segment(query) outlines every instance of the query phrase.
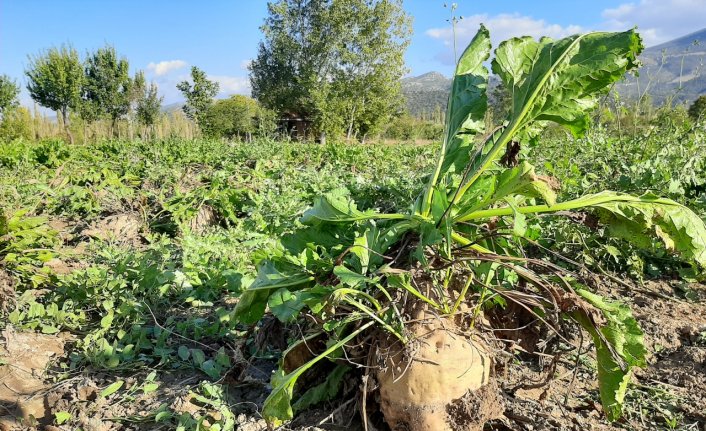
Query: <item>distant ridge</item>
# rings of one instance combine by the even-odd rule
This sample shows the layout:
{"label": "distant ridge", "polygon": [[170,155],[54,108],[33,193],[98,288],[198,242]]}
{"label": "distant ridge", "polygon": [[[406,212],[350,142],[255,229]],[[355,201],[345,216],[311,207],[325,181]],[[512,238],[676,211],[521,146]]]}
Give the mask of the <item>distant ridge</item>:
{"label": "distant ridge", "polygon": [[418,76],[403,78],[401,82],[402,92],[406,99],[406,106],[408,113],[416,117],[420,117],[433,115],[437,111],[445,111],[452,80],[437,72],[429,72]]}
{"label": "distant ridge", "polygon": [[629,76],[625,81],[617,86],[619,92],[629,98],[636,98],[643,94],[649,95],[655,103],[660,104],[670,99],[676,102],[685,102],[689,103],[706,92],[706,28],[647,49],[640,56],[643,66],[638,69],[639,77]]}

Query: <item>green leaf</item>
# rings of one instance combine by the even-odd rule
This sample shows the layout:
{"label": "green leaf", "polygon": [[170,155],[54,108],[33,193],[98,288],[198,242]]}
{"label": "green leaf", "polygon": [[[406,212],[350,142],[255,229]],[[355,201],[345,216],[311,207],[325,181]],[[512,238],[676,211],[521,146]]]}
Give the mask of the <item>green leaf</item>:
{"label": "green leaf", "polygon": [[507,202],[513,210],[513,235],[519,237],[523,237],[527,230],[527,223],[525,215],[518,211],[518,208],[511,197],[506,198]]}
{"label": "green leaf", "polygon": [[668,250],[676,252],[687,261],[696,263],[706,269],[706,225],[693,211],[669,199],[661,198],[648,194],[638,197],[610,191],[606,191],[550,206],[545,205],[522,206],[514,210],[510,207],[481,210],[459,217],[456,221],[460,222],[509,215],[516,211],[524,214],[553,212],[583,209],[592,209],[597,211],[603,223],[607,225],[611,234],[625,239],[642,248],[652,248],[652,238],[661,240]]}
{"label": "green leaf", "polygon": [[600,326],[592,317],[585,313],[577,312],[573,314],[577,321],[591,334],[596,348],[599,388],[602,403],[608,419],[612,421],[616,420],[622,415],[622,407],[634,367],[646,367],[645,355],[646,351],[643,340],[643,334],[629,307],[621,303],[607,301],[602,297],[578,287],[575,292],[600,311],[605,319],[605,323],[601,322]]}
{"label": "green leaf", "polygon": [[363,212],[357,209],[356,204],[350,199],[348,190],[340,188],[315,198],[314,206],[305,212],[300,221],[304,224],[310,225],[326,221],[330,222],[353,221],[364,220],[373,218],[377,215],[372,211]]}
{"label": "green leaf", "polygon": [[482,133],[485,127],[485,115],[487,108],[487,99],[486,90],[489,72],[483,63],[489,58],[491,49],[490,36],[488,31],[481,23],[481,27],[460,58],[454,74],[447,115],[446,144],[443,149],[443,160],[441,172],[445,173],[449,171],[460,172],[465,168],[469,158],[469,148],[474,144],[473,135]]}
{"label": "green leaf", "polygon": [[159,388],[159,384],[155,383],[147,383],[143,385],[142,389],[143,393],[147,394],[155,391]]}
{"label": "green leaf", "polygon": [[304,303],[298,300],[295,295],[286,288],[281,288],[271,294],[268,300],[268,306],[273,315],[283,322],[288,322],[298,315],[301,310],[305,305]]}
{"label": "green leaf", "polygon": [[166,421],[172,418],[173,414],[169,411],[162,411],[158,413],[157,413],[155,417],[155,422],[157,423],[161,422]]}
{"label": "green leaf", "polygon": [[[611,234],[625,239],[640,247],[651,248],[652,244],[649,238],[659,238],[667,250],[680,254],[685,260],[698,263],[702,267],[706,268],[706,227],[701,219],[689,209],[671,200],[658,198],[653,195],[644,195],[629,201],[616,200],[604,202],[591,206],[597,209],[602,222],[607,225]],[[609,191],[598,195],[609,194]]]}
{"label": "green leaf", "polygon": [[381,256],[386,250],[381,249],[384,241],[380,241],[379,236],[379,230],[374,226],[369,227],[363,234],[355,238],[353,245],[349,250],[358,260],[356,268],[361,274],[366,274],[372,267],[376,267],[383,261]]}
{"label": "green leaf", "polygon": [[470,158],[469,153],[475,142],[474,136],[484,130],[484,119],[487,108],[487,99],[486,90],[488,78],[488,70],[483,64],[490,57],[491,44],[488,30],[482,25],[479,30],[462,55],[455,70],[446,116],[445,134],[439,154],[436,168],[427,185],[421,199],[417,204],[416,212],[424,216],[428,215],[431,208],[434,194],[438,192],[437,187],[442,183],[445,194],[447,183],[451,182],[447,174],[459,173],[464,170]]}
{"label": "green leaf", "polygon": [[100,323],[102,328],[106,329],[110,328],[111,325],[113,320],[114,314],[113,310],[111,308],[105,316],[103,316]]}
{"label": "green leaf", "polygon": [[191,355],[193,359],[194,364],[198,365],[196,366],[201,366],[205,361],[205,356],[204,352],[200,349],[191,349]]}
{"label": "green leaf", "polygon": [[589,123],[589,114],[597,102],[597,97],[613,83],[622,78],[627,71],[637,66],[637,57],[642,49],[641,39],[634,30],[620,33],[599,32],[573,36],[556,41],[544,38],[538,42],[530,37],[514,38],[504,42],[496,49],[492,67],[512,95],[512,107],[502,132],[498,137],[493,136],[480,147],[468,165],[465,177],[454,194],[454,204],[459,201],[478,178],[495,163],[510,141],[537,134],[547,122],[552,121],[567,128],[575,135],[581,135]]}
{"label": "green leaf", "polygon": [[355,272],[341,265],[335,267],[333,272],[339,279],[342,283],[348,286],[356,288],[361,288],[367,283],[373,282],[374,280],[363,275]]}
{"label": "green leaf", "polygon": [[350,367],[343,365],[337,365],[335,369],[327,376],[324,382],[307,390],[292,406],[294,413],[302,411],[316,404],[334,399],[341,389],[344,375],[350,370]]}
{"label": "green leaf", "polygon": [[207,375],[213,379],[220,379],[220,370],[214,361],[209,359],[203,362],[200,366],[201,370],[207,374]]}
{"label": "green leaf", "polygon": [[190,356],[190,352],[188,347],[184,345],[180,345],[178,349],[178,354],[179,358],[186,362]]}
{"label": "green leaf", "polygon": [[272,291],[285,287],[291,289],[304,287],[312,282],[315,279],[303,269],[292,264],[267,260],[260,266],[257,277],[250,286],[241,296],[235,310],[234,317],[241,322],[247,324],[253,324],[260,320],[264,314],[269,296]]}
{"label": "green leaf", "polygon": [[[272,376],[271,383],[273,390],[265,401],[263,407],[262,414],[271,426],[279,426],[283,420],[290,420],[293,416],[293,410],[291,404],[295,383],[300,376],[318,362],[334,352],[342,346],[360,334],[374,323],[371,321],[352,332],[347,336],[335,343],[331,343],[327,350],[310,361],[302,365],[287,375],[280,367]],[[291,347],[283,356],[293,348]]]}
{"label": "green leaf", "polygon": [[582,135],[590,121],[590,112],[597,102],[597,96],[606,90],[608,85],[621,79],[627,71],[638,65],[637,57],[643,48],[640,37],[634,29],[619,33],[599,32],[570,36],[557,41],[546,38],[536,41],[530,37],[513,38],[501,43],[495,52],[495,57],[492,63],[493,72],[499,76],[512,95],[512,105],[509,121],[518,131],[534,121],[552,121],[565,127],[577,136]]}
{"label": "green leaf", "polygon": [[100,392],[100,396],[104,398],[105,398],[111,395],[116,392],[124,385],[124,381],[122,380],[117,380],[117,381],[111,384],[105,388]]}
{"label": "green leaf", "polygon": [[68,412],[64,411],[59,411],[61,412],[57,412],[54,414],[56,423],[57,425],[61,425],[68,421],[72,419],[72,415]]}

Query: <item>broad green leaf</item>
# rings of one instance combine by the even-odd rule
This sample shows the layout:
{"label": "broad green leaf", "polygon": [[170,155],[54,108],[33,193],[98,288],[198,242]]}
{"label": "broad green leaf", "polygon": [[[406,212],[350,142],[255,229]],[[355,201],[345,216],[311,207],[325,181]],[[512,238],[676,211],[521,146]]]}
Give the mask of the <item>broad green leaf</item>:
{"label": "broad green leaf", "polygon": [[155,383],[147,383],[143,385],[142,389],[145,394],[150,393],[155,391],[159,388],[159,384]]}
{"label": "broad green leaf", "polygon": [[312,225],[323,222],[344,222],[359,221],[371,219],[400,219],[405,217],[399,214],[380,214],[371,210],[363,211],[358,210],[356,204],[350,199],[348,189],[340,188],[315,198],[314,206],[310,209],[306,211],[300,220],[303,224]]}
{"label": "broad green leaf", "polygon": [[643,47],[639,36],[634,29],[620,33],[598,32],[571,36],[556,41],[546,38],[536,41],[530,37],[513,38],[501,43],[496,50],[492,66],[493,70],[501,79],[512,95],[512,105],[509,121],[518,131],[534,121],[551,121],[566,127],[576,136],[580,136],[589,124],[591,111],[597,102],[597,96],[606,90],[610,84],[622,78],[626,72],[638,65],[637,58]]}
{"label": "broad green leaf", "polygon": [[384,242],[379,239],[379,231],[376,226],[372,226],[364,231],[364,233],[355,238],[353,245],[350,249],[350,252],[357,257],[356,270],[363,274],[367,274],[368,271],[379,266],[382,261],[382,255],[386,250]]}
{"label": "broad green leaf", "polygon": [[173,417],[173,413],[170,411],[162,411],[158,413],[157,413],[155,417],[155,421],[156,423],[163,422],[169,420]]}
{"label": "broad green leaf", "polygon": [[108,329],[111,325],[113,320],[114,314],[113,310],[111,308],[105,316],[103,316],[100,323],[102,328],[104,329]]}
{"label": "broad green leaf", "polygon": [[294,294],[286,288],[280,288],[271,294],[268,300],[268,306],[272,314],[282,322],[288,322],[298,315],[300,311],[304,306],[303,302],[298,301]]}
{"label": "broad green leaf", "polygon": [[333,272],[339,279],[342,283],[348,286],[356,288],[362,288],[365,284],[374,282],[375,280],[353,271],[341,265],[335,267]]}
{"label": "broad green leaf", "polygon": [[556,203],[556,194],[548,185],[537,176],[532,165],[523,160],[518,166],[504,170],[498,174],[496,181],[497,182],[493,196],[491,201],[496,201],[510,195],[518,194],[529,197],[541,197],[548,205],[552,205]]}
{"label": "broad green leaf", "polygon": [[433,195],[437,186],[442,182],[451,182],[447,177],[448,173],[459,173],[463,171],[469,160],[469,154],[475,142],[475,136],[484,130],[484,121],[487,108],[487,99],[486,90],[489,72],[483,63],[490,57],[491,44],[488,30],[482,24],[479,30],[460,58],[455,71],[446,116],[445,134],[439,154],[436,168],[427,185],[417,208],[416,212],[426,216],[431,209]]}
{"label": "broad green leaf", "polygon": [[464,169],[469,157],[469,151],[474,143],[474,135],[482,133],[485,127],[485,115],[487,108],[487,97],[486,90],[489,72],[484,64],[489,58],[491,49],[490,36],[487,28],[482,25],[460,58],[455,71],[447,110],[446,141],[443,155],[442,174],[450,170],[458,173]]}
{"label": "broad green leaf", "polygon": [[[603,223],[607,225],[612,234],[623,238],[642,248],[652,248],[652,238],[661,240],[668,250],[676,252],[687,261],[696,263],[706,269],[706,225],[693,211],[669,199],[659,198],[651,194],[646,194],[639,197],[608,191],[606,191],[572,200],[551,205],[535,205],[518,207],[516,211],[524,214],[553,212],[585,209],[597,211]],[[459,217],[456,221],[465,221],[510,215],[515,211],[511,207],[481,210]]]}
{"label": "broad green leaf", "polygon": [[680,254],[685,260],[698,263],[702,267],[706,268],[706,227],[701,219],[689,209],[671,200],[659,198],[653,195],[645,195],[628,202],[615,200],[592,205],[597,209],[602,222],[607,225],[612,234],[623,238],[645,248],[650,248],[652,244],[649,238],[657,238],[662,241],[667,250]]}
{"label": "broad green leaf", "polygon": [[265,313],[270,292],[269,290],[255,290],[253,291],[245,291],[240,297],[234,311],[234,318],[238,321],[245,324],[253,324],[259,321],[263,317]]}
{"label": "broad green leaf", "polygon": [[518,237],[524,237],[527,230],[527,223],[525,215],[518,211],[517,206],[511,196],[506,199],[507,202],[513,210],[513,234]]}
{"label": "broad green leaf", "polygon": [[310,274],[306,273],[303,269],[292,264],[278,261],[267,260],[260,267],[257,277],[246,291],[240,297],[234,313],[236,319],[245,324],[254,324],[263,316],[266,309],[268,299],[272,291],[285,287],[290,289],[303,287],[311,283],[314,279]]}
{"label": "broad green leaf", "polygon": [[307,284],[315,279],[302,268],[286,262],[267,260],[260,267],[256,278],[246,291],[265,290],[270,290],[282,287],[287,287],[291,288]]}
{"label": "broad green leaf", "polygon": [[470,187],[499,157],[509,142],[521,135],[536,135],[547,122],[551,121],[567,128],[575,135],[581,135],[589,123],[589,115],[600,94],[606,91],[609,85],[622,78],[625,73],[638,65],[637,58],[643,47],[639,35],[633,30],[619,33],[598,32],[572,36],[556,41],[546,38],[536,41],[530,37],[513,38],[504,42],[496,49],[492,67],[512,95],[512,108],[503,131],[498,137],[494,137],[478,150],[468,166],[466,177],[460,186],[454,203],[458,202]]}
{"label": "broad green leaf", "polygon": [[350,367],[343,365],[337,365],[335,369],[327,376],[324,382],[307,390],[292,406],[294,413],[299,412],[319,403],[334,399],[342,387],[344,375],[350,370]]}
{"label": "broad green leaf", "polygon": [[599,325],[589,315],[579,312],[573,313],[576,320],[591,334],[596,347],[599,388],[602,403],[608,419],[612,421],[617,420],[621,415],[624,400],[634,367],[646,367],[645,355],[646,351],[643,340],[643,334],[629,307],[621,303],[608,301],[602,297],[579,287],[575,292],[601,312],[606,322]]}
{"label": "broad green leaf", "polygon": [[[342,346],[360,334],[374,323],[372,321],[365,324],[337,342],[331,344],[323,353],[291,372],[287,374],[280,367],[273,375],[271,382],[273,390],[265,401],[263,407],[262,414],[271,426],[277,426],[281,425],[282,421],[292,419],[293,415],[293,410],[291,404],[295,384],[299,377],[318,362],[334,352]],[[283,356],[286,356],[286,351]]]}
{"label": "broad green leaf", "polygon": [[201,370],[205,373],[210,377],[215,380],[220,378],[220,370],[214,361],[209,359],[203,362],[200,366]]}
{"label": "broad green leaf", "polygon": [[178,349],[178,354],[179,358],[186,362],[190,356],[190,352],[187,346],[183,345],[180,345]]}
{"label": "broad green leaf", "polygon": [[193,361],[197,366],[201,366],[205,361],[206,360],[204,352],[200,349],[191,349],[191,354]]}
{"label": "broad green leaf", "polygon": [[100,396],[104,398],[108,397],[116,392],[124,385],[124,381],[122,380],[117,380],[117,381],[111,384],[105,388],[100,392]]}
{"label": "broad green leaf", "polygon": [[278,289],[268,298],[268,306],[273,315],[283,322],[288,322],[293,320],[306,305],[315,313],[320,311],[323,306],[326,297],[330,295],[334,288],[329,286],[317,286],[293,292],[285,288]]}
{"label": "broad green leaf", "polygon": [[489,171],[478,180],[473,185],[464,196],[463,200],[458,203],[458,217],[462,217],[478,209],[487,207],[500,200],[513,195],[521,195],[527,197],[540,198],[549,205],[554,205],[556,201],[556,194],[548,184],[537,176],[533,166],[526,161],[522,161],[518,166],[502,170],[498,172]]}

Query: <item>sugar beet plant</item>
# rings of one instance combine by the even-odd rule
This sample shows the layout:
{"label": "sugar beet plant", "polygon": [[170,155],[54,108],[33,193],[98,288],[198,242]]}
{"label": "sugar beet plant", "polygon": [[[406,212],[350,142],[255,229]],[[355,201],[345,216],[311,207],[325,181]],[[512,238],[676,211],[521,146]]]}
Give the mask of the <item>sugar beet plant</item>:
{"label": "sugar beet plant", "polygon": [[[552,340],[569,342],[564,326],[571,321],[590,333],[596,349],[600,397],[609,420],[618,419],[633,369],[646,364],[642,333],[628,307],[601,297],[588,288],[587,278],[541,254],[537,246],[529,256],[525,248],[538,234],[530,221],[539,215],[572,216],[585,213],[605,231],[645,248],[664,247],[696,267],[706,266],[706,226],[693,212],[678,203],[649,194],[635,196],[606,191],[559,203],[550,180],[537,175],[529,161],[513,160],[518,145],[538,139],[545,125],[554,122],[579,137],[589,125],[589,114],[598,96],[635,66],[643,45],[635,30],[617,33],[598,32],[558,39],[512,38],[496,48],[491,68],[511,93],[512,105],[506,120],[491,130],[485,128],[487,69],[491,48],[488,30],[482,26],[458,62],[450,95],[445,134],[438,161],[421,195],[406,213],[389,214],[359,209],[343,189],[320,196],[300,220],[305,227],[286,237],[259,264],[259,275],[240,300],[235,313],[243,322],[257,323],[268,310],[282,322],[294,322],[302,335],[286,351],[272,380],[273,389],[262,412],[274,425],[316,402],[336,394],[345,372],[358,367],[368,391],[378,389],[381,410],[392,429],[475,429],[499,413],[492,371],[496,342],[491,331],[500,327],[505,310],[519,310],[546,330],[546,337],[534,347],[548,349]],[[305,383],[318,370],[328,377],[318,386]]]}

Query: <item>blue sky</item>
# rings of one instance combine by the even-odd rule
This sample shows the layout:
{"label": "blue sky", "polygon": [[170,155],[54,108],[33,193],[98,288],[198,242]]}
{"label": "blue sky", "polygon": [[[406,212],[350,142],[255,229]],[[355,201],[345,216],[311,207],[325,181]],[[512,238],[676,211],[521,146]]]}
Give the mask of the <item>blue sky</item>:
{"label": "blue sky", "polygon": [[[221,97],[236,93],[249,94],[246,63],[255,56],[260,36],[259,28],[266,14],[266,0],[215,0],[198,2],[181,0],[0,0],[0,74],[8,74],[24,85],[23,71],[29,54],[35,54],[48,47],[70,42],[83,54],[109,43],[129,59],[132,71],[144,69],[147,77],[157,83],[167,103],[180,101],[176,83],[187,77],[190,64],[199,66],[222,85]],[[523,35],[560,37],[587,30],[620,30],[638,25],[648,47],[706,27],[706,0],[547,0],[543,1],[497,0],[458,0],[457,14],[465,18],[456,26],[459,51],[471,39],[481,21],[488,26],[495,43],[512,36]],[[443,0],[406,0],[403,5],[414,20],[414,34],[406,59],[411,76],[435,70],[450,76],[453,62],[452,34]],[[27,94],[23,90],[22,103],[30,103]]]}

